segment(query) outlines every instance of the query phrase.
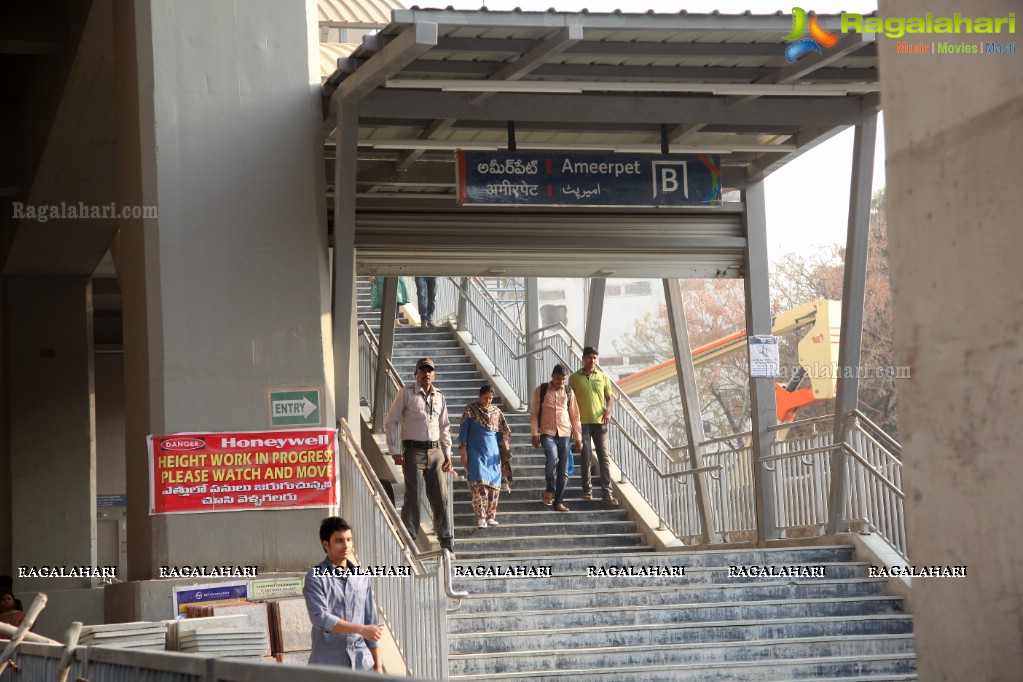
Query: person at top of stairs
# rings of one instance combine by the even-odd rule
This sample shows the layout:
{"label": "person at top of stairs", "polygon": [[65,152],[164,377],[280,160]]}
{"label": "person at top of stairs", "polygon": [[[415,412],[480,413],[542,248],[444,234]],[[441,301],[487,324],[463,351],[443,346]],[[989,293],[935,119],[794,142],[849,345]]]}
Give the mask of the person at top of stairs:
{"label": "person at top of stairs", "polygon": [[480,387],[479,400],[466,406],[461,416],[459,438],[462,464],[466,471],[472,497],[473,507],[479,528],[499,525],[496,515],[501,488],[502,454],[510,451],[511,431],[502,411],[493,402],[495,391],[489,383]]}
{"label": "person at top of stairs", "polygon": [[436,325],[433,320],[437,299],[437,277],[415,277],[415,281],[417,292],[417,301],[422,327],[435,327]]}
{"label": "person at top of stairs", "polygon": [[569,438],[577,450],[582,447],[580,419],[577,401],[572,399],[571,389],[567,385],[566,369],[558,363],[553,369],[550,382],[542,384],[534,392],[530,407],[530,426],[533,447],[543,447],[546,460],[545,474],[546,488],[542,502],[549,506],[553,504],[555,510],[561,512],[570,511],[563,502],[564,494],[567,483],[569,460],[572,456]]}
{"label": "person at top of stairs", "polygon": [[[377,310],[381,309],[383,296],[385,278],[382,276],[370,277],[371,285],[371,305],[372,309]],[[409,294],[402,277],[398,277],[398,286],[397,301],[398,307],[396,308],[394,325],[398,327],[402,326],[400,319],[401,313],[400,306],[408,304],[410,300]]]}
{"label": "person at top of stairs", "polygon": [[385,418],[384,426],[388,451],[392,456],[396,465],[402,467],[405,489],[401,518],[412,539],[417,539],[419,527],[419,511],[418,484],[421,471],[432,511],[434,527],[442,548],[453,551],[453,520],[449,518],[447,500],[450,493],[446,474],[453,471],[450,453],[451,443],[450,426],[446,398],[433,384],[436,375],[435,365],[431,359],[424,357],[417,362],[415,373],[416,384],[401,388]]}

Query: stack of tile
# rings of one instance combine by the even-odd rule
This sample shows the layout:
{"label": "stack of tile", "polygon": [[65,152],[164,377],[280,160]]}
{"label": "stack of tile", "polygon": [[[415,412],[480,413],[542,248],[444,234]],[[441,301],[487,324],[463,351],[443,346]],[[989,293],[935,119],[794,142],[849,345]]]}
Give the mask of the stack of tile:
{"label": "stack of tile", "polygon": [[179,637],[183,633],[198,630],[207,630],[213,628],[241,628],[248,627],[248,622],[246,617],[242,615],[190,618],[178,621],[167,621],[167,627],[166,650],[171,651],[180,651]]}
{"label": "stack of tile", "polygon": [[82,628],[79,638],[79,644],[83,646],[97,646],[140,649],[163,650],[165,646],[167,624],[163,622],[133,622],[102,625],[87,625]]}
{"label": "stack of tile", "polygon": [[311,625],[304,599],[299,597],[280,599],[269,602],[271,642],[274,656],[282,663],[295,664],[307,664],[311,648]]}
{"label": "stack of tile", "polygon": [[266,632],[260,628],[242,627],[213,627],[179,632],[177,638],[180,651],[219,657],[235,657],[261,659],[269,649]]}

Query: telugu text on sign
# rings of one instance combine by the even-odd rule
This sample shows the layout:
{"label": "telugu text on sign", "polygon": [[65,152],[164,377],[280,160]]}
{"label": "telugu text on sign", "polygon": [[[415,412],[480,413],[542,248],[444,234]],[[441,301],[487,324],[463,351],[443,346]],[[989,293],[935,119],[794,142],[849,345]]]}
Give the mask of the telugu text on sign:
{"label": "telugu text on sign", "polygon": [[174,513],[191,513],[333,506],[337,504],[336,475],[336,434],[331,428],[238,433],[189,433],[149,437],[150,488],[151,514]]}

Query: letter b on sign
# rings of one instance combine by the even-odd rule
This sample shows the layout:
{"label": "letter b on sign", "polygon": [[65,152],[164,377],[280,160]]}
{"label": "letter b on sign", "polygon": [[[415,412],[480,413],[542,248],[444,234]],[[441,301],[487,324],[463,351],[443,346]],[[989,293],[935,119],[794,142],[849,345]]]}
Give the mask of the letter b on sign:
{"label": "letter b on sign", "polygon": [[688,198],[688,185],[687,162],[683,161],[653,161],[652,165],[653,175],[653,198],[681,192],[683,197]]}

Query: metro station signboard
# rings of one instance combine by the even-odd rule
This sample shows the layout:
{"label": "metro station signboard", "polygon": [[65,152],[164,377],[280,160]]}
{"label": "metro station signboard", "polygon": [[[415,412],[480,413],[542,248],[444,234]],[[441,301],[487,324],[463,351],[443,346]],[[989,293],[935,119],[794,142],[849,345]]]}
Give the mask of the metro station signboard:
{"label": "metro station signboard", "polygon": [[716,206],[721,204],[721,182],[720,157],[716,155],[682,155],[522,152],[486,152],[458,151],[456,155],[459,192],[458,202],[462,205],[623,206]]}
{"label": "metro station signboard", "polygon": [[338,467],[336,431],[320,428],[250,432],[212,432],[154,435],[147,437],[150,475],[150,514],[283,509],[336,506],[338,498],[336,484]]}

